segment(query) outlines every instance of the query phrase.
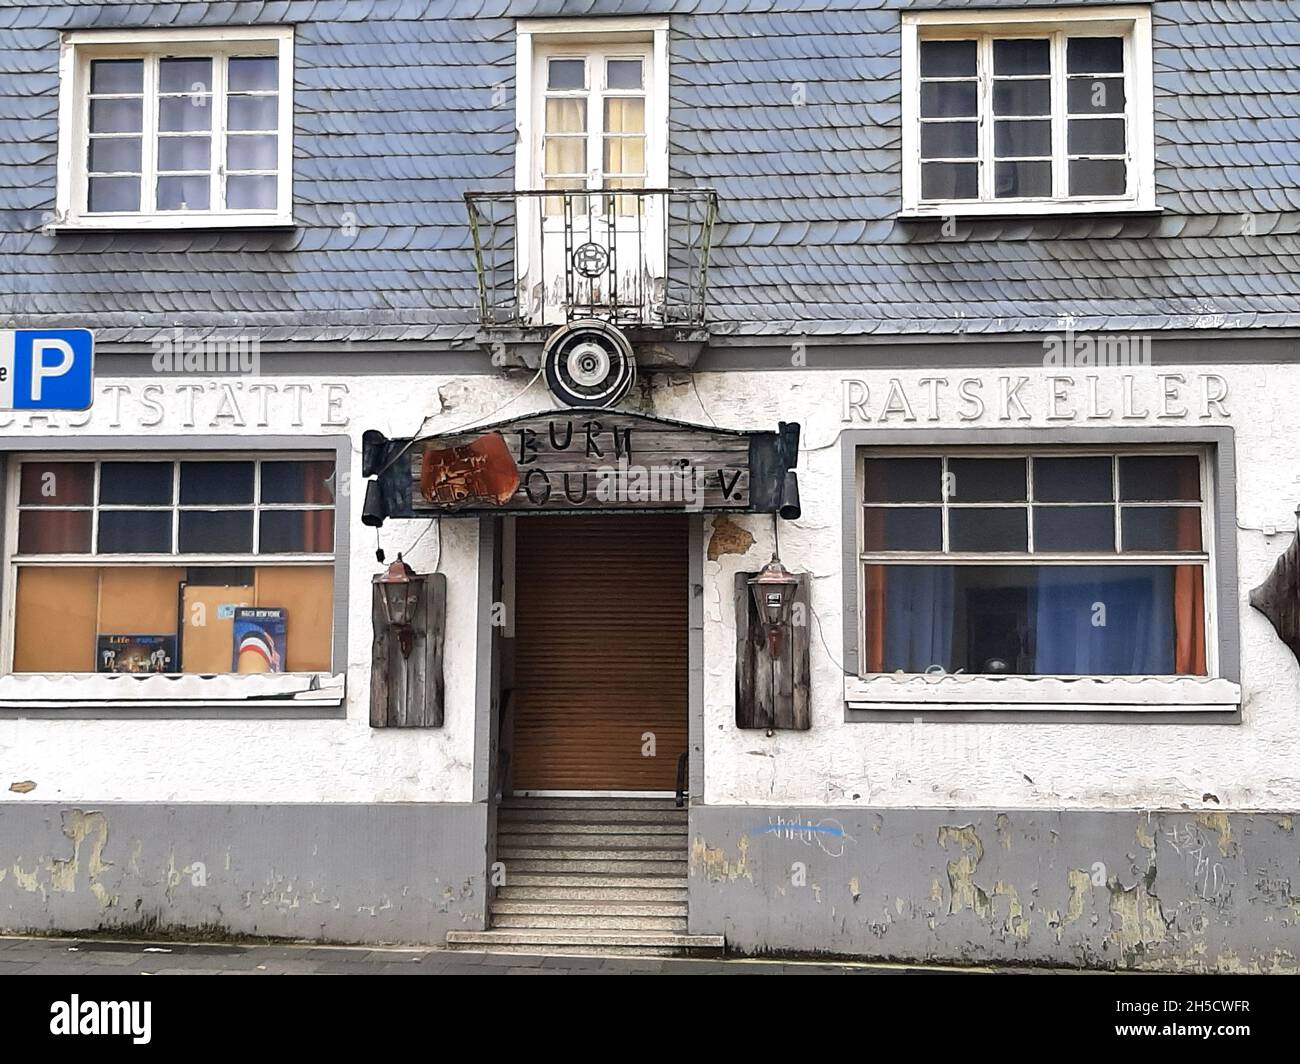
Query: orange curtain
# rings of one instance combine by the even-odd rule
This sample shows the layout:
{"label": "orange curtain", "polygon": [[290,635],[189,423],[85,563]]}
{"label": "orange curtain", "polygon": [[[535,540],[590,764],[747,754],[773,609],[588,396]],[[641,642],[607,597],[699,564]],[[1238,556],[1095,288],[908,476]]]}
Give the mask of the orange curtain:
{"label": "orange curtain", "polygon": [[[333,510],[314,510],[304,512],[304,550],[313,553],[330,553],[333,549],[334,515]],[[332,470],[328,462],[307,462],[302,464],[304,483],[303,500],[315,504],[328,504],[334,501],[326,481]]]}
{"label": "orange curtain", "polygon": [[[1199,565],[1177,566],[1174,576],[1174,600],[1175,672],[1181,674],[1206,675],[1204,568]],[[1201,507],[1184,507],[1179,510],[1176,533],[1177,550],[1193,551],[1202,549],[1201,532]],[[1199,463],[1188,463],[1180,466],[1180,496],[1186,499],[1199,498]]]}
{"label": "orange curtain", "polygon": [[864,618],[866,642],[865,647],[865,672],[878,673],[884,671],[885,619],[885,567],[881,565],[867,565],[865,571],[865,603]]}

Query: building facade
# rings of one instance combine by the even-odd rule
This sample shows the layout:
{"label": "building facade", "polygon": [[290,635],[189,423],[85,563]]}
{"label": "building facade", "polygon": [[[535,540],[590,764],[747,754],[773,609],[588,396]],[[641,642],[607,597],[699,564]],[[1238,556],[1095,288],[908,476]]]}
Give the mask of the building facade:
{"label": "building facade", "polygon": [[[0,10],[0,327],[94,331],[94,396],[88,409],[0,412],[4,491],[0,705],[0,929],[244,935],[543,949],[698,949],[1183,970],[1295,970],[1300,889],[1300,687],[1294,607],[1300,219],[1296,10],[1287,2],[1017,3],[411,0],[143,3],[19,2]],[[417,581],[371,587],[400,553]],[[777,557],[791,577],[759,589],[750,583]],[[31,396],[63,363],[37,360]]]}

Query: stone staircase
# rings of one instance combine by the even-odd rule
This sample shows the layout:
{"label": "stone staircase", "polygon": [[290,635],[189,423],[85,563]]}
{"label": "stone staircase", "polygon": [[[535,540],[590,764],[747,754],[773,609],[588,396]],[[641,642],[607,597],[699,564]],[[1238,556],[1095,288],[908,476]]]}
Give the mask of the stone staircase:
{"label": "stone staircase", "polygon": [[505,798],[498,814],[497,859],[505,865],[505,881],[489,904],[487,931],[451,931],[446,938],[450,949],[547,954],[717,955],[725,944],[722,936],[687,933],[687,810],[676,808],[672,799],[602,798]]}

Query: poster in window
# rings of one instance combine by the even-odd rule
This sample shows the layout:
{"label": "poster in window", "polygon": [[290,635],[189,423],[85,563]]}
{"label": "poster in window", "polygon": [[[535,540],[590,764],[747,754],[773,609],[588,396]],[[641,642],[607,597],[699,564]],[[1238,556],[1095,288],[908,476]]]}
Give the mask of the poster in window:
{"label": "poster in window", "polygon": [[283,608],[257,607],[235,608],[233,622],[233,670],[238,673],[268,673],[285,671],[287,639],[287,610]]}
{"label": "poster in window", "polygon": [[96,672],[125,674],[166,673],[175,671],[177,636],[169,634],[147,634],[107,635],[100,634],[97,638]]}

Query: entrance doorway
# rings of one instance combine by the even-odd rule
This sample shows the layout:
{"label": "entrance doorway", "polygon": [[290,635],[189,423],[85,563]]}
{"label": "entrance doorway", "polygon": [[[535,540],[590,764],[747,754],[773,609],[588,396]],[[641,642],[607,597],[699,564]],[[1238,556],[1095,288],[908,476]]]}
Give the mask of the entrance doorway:
{"label": "entrance doorway", "polygon": [[689,518],[684,515],[526,517],[515,522],[515,602],[511,776],[513,793],[671,793],[676,789],[678,760],[688,746],[688,588]]}

